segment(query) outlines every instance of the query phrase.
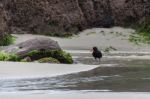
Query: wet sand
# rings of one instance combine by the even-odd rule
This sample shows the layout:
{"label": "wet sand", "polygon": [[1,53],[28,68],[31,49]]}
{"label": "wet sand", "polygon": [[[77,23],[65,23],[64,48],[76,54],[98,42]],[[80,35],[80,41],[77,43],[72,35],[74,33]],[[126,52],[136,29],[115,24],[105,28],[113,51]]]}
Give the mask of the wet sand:
{"label": "wet sand", "polygon": [[28,78],[45,77],[51,77],[65,74],[76,73],[78,72],[90,70],[95,68],[99,66],[97,65],[90,65],[74,64],[70,65],[64,64],[50,64],[44,63],[46,64],[38,63],[30,63],[8,62],[0,62],[0,79],[6,79],[10,78],[8,79],[15,78]]}
{"label": "wet sand", "polygon": [[71,92],[67,92],[65,93],[61,92],[59,93],[55,92],[51,94],[44,94],[28,95],[12,95],[6,96],[8,95],[1,95],[1,97],[0,95],[1,99],[150,99],[150,94],[148,93],[106,93],[108,92],[96,93],[97,92],[93,93],[81,93]]}

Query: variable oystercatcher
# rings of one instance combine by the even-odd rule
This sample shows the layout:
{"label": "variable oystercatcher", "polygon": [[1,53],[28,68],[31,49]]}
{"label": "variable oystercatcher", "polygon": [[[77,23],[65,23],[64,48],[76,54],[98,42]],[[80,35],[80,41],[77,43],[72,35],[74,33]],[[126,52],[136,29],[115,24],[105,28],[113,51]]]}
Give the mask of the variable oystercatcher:
{"label": "variable oystercatcher", "polygon": [[101,57],[102,59],[102,54],[100,50],[99,51],[97,47],[93,47],[93,53],[92,54],[96,61],[98,58],[100,62]]}

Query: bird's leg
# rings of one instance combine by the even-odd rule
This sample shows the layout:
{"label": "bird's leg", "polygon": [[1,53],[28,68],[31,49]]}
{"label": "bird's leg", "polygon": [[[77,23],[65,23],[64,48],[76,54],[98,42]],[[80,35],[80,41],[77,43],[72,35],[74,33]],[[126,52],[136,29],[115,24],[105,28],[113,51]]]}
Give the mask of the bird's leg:
{"label": "bird's leg", "polygon": [[101,60],[99,57],[99,62],[100,64]]}
{"label": "bird's leg", "polygon": [[96,62],[97,60],[97,58],[93,58],[95,59]]}

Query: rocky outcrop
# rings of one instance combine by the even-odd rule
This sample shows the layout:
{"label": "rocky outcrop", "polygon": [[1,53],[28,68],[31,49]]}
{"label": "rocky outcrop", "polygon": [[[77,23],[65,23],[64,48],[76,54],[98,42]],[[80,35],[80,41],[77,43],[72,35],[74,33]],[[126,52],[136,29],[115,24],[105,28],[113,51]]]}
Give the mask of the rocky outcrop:
{"label": "rocky outcrop", "polygon": [[3,4],[0,3],[0,42],[5,36],[6,35],[7,35],[9,31],[7,21],[8,20],[7,13],[4,8]]}
{"label": "rocky outcrop", "polygon": [[40,50],[38,51],[45,50],[43,51],[52,50],[61,50],[61,49],[58,43],[55,41],[45,37],[37,37],[37,38],[29,40],[26,41],[15,45],[9,46],[3,49],[2,51],[6,52],[7,53],[15,53],[20,56],[23,56],[30,52],[34,50]]}
{"label": "rocky outcrop", "polygon": [[146,19],[146,18],[150,17],[150,10],[148,12],[148,9],[150,9],[150,2],[149,0],[119,0],[121,2],[117,2],[119,1],[117,0],[111,0],[111,4],[110,2],[111,6],[110,4],[112,11],[112,16],[114,17],[114,21],[116,25],[130,25],[130,24],[139,22],[140,23],[144,22]]}
{"label": "rocky outcrop", "polygon": [[140,22],[140,23],[146,20],[146,18],[150,17],[150,1],[146,0],[79,0],[80,8],[81,8],[83,13],[84,13],[84,17],[86,18],[88,24],[92,26],[102,26],[107,27],[116,25],[121,26],[129,25],[133,23],[137,23]]}
{"label": "rocky outcrop", "polygon": [[5,8],[9,14],[10,15],[8,16],[12,18],[9,20],[9,26],[11,26],[12,33],[37,33],[41,34],[58,33],[62,33],[66,32],[67,33],[70,31],[76,31],[83,26],[82,23],[84,22],[84,18],[79,6],[77,0],[35,0],[10,0],[7,2],[5,2]]}
{"label": "rocky outcrop", "polygon": [[1,0],[0,3],[0,15],[0,23],[1,27],[0,28],[0,32],[5,30],[8,25],[10,32],[13,33],[29,33],[40,34],[65,33],[76,32],[85,28],[94,27],[108,27],[116,25],[121,26],[129,25],[133,23],[141,23],[150,17],[150,1],[148,0]]}

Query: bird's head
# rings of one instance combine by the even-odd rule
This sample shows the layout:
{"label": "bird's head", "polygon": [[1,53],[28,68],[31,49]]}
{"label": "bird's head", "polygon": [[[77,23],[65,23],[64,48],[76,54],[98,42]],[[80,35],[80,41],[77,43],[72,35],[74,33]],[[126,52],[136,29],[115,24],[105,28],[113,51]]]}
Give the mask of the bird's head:
{"label": "bird's head", "polygon": [[93,51],[97,51],[99,49],[97,47],[93,47]]}

